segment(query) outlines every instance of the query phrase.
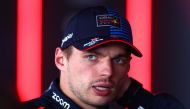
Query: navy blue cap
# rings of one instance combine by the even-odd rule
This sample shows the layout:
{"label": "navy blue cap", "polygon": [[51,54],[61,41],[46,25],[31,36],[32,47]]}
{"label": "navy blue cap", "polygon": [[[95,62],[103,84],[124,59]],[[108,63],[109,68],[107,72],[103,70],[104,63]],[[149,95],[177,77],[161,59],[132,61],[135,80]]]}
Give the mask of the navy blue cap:
{"label": "navy blue cap", "polygon": [[130,47],[131,53],[139,57],[142,57],[142,53],[133,45],[132,33],[131,28],[129,23],[124,17],[120,16],[119,16],[117,12],[108,8],[101,6],[97,6],[99,7],[95,7],[87,8],[83,10],[78,13],[73,17],[71,19],[66,27],[64,31],[64,36],[62,40],[61,48],[65,49],[66,48],[72,45],[73,46],[80,50],[89,50],[101,45],[104,44],[111,42],[119,42],[125,44]]}

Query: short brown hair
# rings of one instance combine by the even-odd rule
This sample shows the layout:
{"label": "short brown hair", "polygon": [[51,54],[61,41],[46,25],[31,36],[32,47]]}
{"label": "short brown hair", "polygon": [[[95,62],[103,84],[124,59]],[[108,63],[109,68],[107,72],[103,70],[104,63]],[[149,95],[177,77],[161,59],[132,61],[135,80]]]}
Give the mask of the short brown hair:
{"label": "short brown hair", "polygon": [[68,48],[64,49],[62,49],[62,50],[65,55],[67,59],[69,59],[72,53],[73,46],[69,46]]}

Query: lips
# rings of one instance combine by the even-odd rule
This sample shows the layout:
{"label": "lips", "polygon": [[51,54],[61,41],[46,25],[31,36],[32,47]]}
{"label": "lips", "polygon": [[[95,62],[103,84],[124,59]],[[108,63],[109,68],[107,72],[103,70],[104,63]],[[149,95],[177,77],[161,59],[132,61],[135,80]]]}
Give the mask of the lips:
{"label": "lips", "polygon": [[113,85],[108,83],[99,83],[94,85],[93,84],[92,88],[94,92],[97,96],[108,96],[113,90]]}

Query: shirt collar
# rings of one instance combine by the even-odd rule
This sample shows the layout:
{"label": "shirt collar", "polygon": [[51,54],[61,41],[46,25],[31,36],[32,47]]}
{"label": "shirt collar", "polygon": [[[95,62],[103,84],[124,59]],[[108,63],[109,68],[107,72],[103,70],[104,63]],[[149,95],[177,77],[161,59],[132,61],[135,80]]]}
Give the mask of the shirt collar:
{"label": "shirt collar", "polygon": [[55,109],[59,108],[60,109],[60,108],[65,109],[83,109],[75,103],[68,97],[63,93],[59,87],[59,79],[55,79],[57,80],[52,81],[49,87],[45,92],[43,95],[44,97],[48,99],[52,106],[53,107],[57,108]]}

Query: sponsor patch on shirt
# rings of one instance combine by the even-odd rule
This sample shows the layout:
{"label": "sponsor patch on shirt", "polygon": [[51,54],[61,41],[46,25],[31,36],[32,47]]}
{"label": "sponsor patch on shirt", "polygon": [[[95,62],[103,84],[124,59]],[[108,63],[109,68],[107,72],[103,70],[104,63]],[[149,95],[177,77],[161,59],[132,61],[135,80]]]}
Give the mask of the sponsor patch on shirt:
{"label": "sponsor patch on shirt", "polygon": [[115,16],[110,14],[105,14],[107,15],[97,15],[96,17],[96,21],[97,27],[107,26],[111,26],[120,27],[120,19],[119,18]]}
{"label": "sponsor patch on shirt", "polygon": [[57,94],[54,92],[52,92],[52,98],[65,109],[70,109],[70,104],[67,102]]}

